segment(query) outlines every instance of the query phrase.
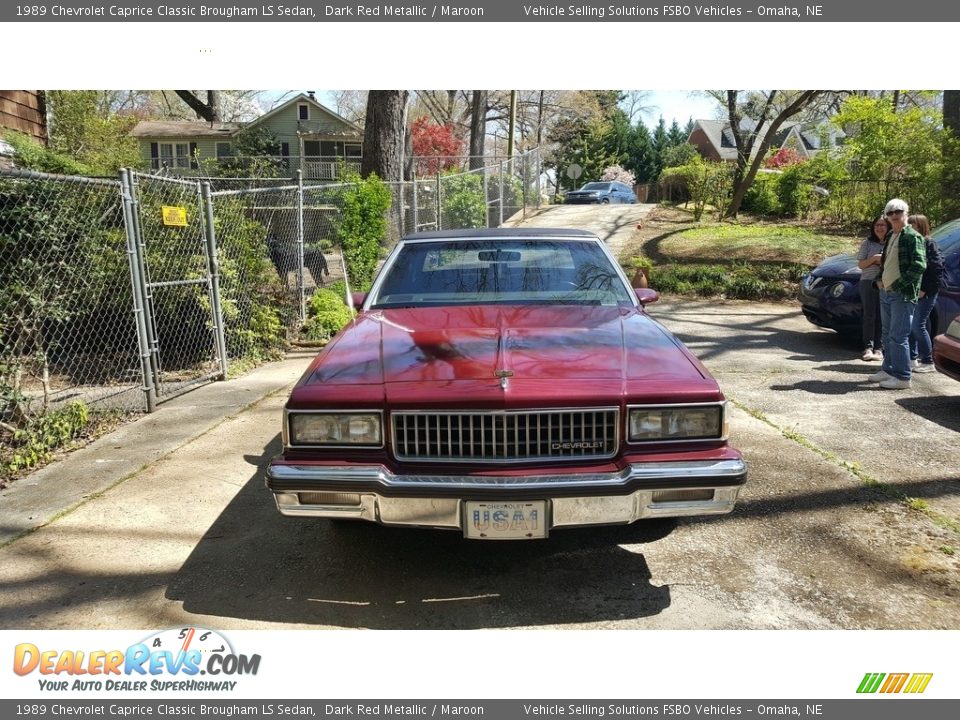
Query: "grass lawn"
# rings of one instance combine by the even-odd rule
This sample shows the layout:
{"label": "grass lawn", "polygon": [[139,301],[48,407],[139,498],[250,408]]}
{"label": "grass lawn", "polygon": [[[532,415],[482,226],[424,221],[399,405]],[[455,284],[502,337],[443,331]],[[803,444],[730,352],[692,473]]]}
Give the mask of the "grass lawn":
{"label": "grass lawn", "polygon": [[813,266],[830,255],[855,252],[860,242],[859,238],[825,233],[814,227],[783,223],[719,223],[701,224],[664,238],[657,248],[666,261],[704,263],[741,261],[765,261],[797,263]]}
{"label": "grass lawn", "polygon": [[653,267],[649,270],[651,287],[672,294],[751,299],[793,299],[802,274],[828,256],[856,252],[861,239],[849,231],[836,232],[833,228],[787,219],[781,221],[759,220],[742,215],[738,222],[694,222],[692,212],[680,207],[660,206],[653,211],[621,254],[621,260],[631,276],[636,258],[645,258]]}

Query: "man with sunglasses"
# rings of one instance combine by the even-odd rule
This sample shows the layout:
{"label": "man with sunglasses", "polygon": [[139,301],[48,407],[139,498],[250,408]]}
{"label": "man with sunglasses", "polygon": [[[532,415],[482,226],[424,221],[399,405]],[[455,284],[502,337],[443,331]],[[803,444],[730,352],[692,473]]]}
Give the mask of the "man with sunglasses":
{"label": "man with sunglasses", "polygon": [[883,389],[905,389],[910,387],[911,365],[909,346],[909,336],[913,318],[917,305],[920,284],[926,265],[925,245],[923,237],[907,223],[909,208],[905,201],[896,197],[887,203],[884,213],[892,228],[887,235],[882,261],[882,271],[877,283],[880,290],[880,306],[884,357],[881,370],[869,377],[869,381],[877,383]]}

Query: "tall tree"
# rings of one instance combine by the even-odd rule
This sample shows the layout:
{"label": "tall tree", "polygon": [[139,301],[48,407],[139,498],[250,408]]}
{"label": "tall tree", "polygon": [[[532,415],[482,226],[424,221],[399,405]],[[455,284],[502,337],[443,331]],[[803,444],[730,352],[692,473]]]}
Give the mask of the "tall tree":
{"label": "tall tree", "polygon": [[[753,182],[777,133],[784,122],[800,112],[820,95],[821,91],[808,90],[791,93],[773,90],[763,95],[750,95],[742,99],[738,90],[727,90],[724,98],[729,122],[737,153],[737,159],[734,171],[732,196],[730,204],[724,215],[728,217],[736,217],[747,191]],[[751,122],[743,123],[745,117]]]}
{"label": "tall tree", "polygon": [[384,181],[398,181],[403,179],[403,161],[405,142],[406,109],[409,93],[405,90],[371,90],[368,95],[361,174],[364,178],[374,173]]}
{"label": "tall tree", "polygon": [[682,144],[686,142],[689,132],[685,133],[684,132],[679,125],[676,119],[674,119],[668,131],[668,137],[670,146],[674,146]]}
{"label": "tall tree", "polygon": [[945,220],[960,217],[960,90],[945,90],[943,94],[943,126],[946,131],[943,143],[944,171],[943,181],[944,213]]}
{"label": "tall tree", "polygon": [[471,170],[476,169],[483,166],[483,158],[485,147],[487,103],[487,90],[473,90],[471,101],[471,116],[469,153],[470,157],[469,165]]}

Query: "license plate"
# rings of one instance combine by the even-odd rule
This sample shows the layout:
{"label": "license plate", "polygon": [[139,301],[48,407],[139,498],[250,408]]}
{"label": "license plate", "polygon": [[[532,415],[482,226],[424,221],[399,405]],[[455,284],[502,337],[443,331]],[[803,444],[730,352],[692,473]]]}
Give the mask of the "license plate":
{"label": "license plate", "polygon": [[546,501],[490,502],[468,501],[465,504],[465,534],[468,539],[526,539],[545,538],[547,534],[546,523]]}

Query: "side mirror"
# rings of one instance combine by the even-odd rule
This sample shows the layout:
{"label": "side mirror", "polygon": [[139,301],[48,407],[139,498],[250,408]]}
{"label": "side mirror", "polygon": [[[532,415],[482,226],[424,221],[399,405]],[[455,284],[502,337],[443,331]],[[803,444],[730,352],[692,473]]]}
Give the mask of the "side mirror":
{"label": "side mirror", "polygon": [[354,309],[359,311],[359,310],[363,305],[368,294],[369,293],[363,292],[352,292],[351,296]]}
{"label": "side mirror", "polygon": [[660,298],[660,294],[655,290],[648,288],[635,288],[636,295],[639,301],[642,306],[657,302]]}

